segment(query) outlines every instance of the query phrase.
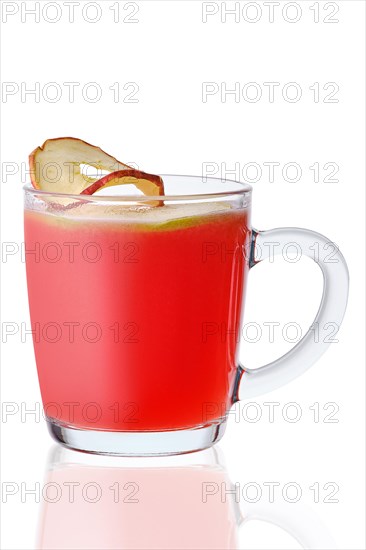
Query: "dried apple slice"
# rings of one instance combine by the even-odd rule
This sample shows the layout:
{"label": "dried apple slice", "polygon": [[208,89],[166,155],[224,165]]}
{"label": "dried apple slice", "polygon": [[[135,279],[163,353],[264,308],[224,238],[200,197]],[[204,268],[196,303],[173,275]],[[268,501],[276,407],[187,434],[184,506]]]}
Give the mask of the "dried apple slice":
{"label": "dried apple slice", "polygon": [[111,172],[129,170],[133,169],[129,166],[124,164],[98,147],[76,138],[64,137],[65,138],[48,139],[44,144],[33,151],[29,157],[31,182],[34,188],[51,192],[76,194],[80,193],[94,182],[99,181],[98,177],[90,177],[81,172],[81,165],[87,165],[97,169]]}
{"label": "dried apple slice", "polygon": [[[81,195],[91,195],[102,189],[118,185],[132,184],[138,188],[146,196],[153,196],[164,195],[164,187],[162,177],[133,169],[116,171],[105,176],[92,184],[81,192]],[[164,202],[159,200],[160,201],[150,201],[149,204],[155,206],[161,206]]]}

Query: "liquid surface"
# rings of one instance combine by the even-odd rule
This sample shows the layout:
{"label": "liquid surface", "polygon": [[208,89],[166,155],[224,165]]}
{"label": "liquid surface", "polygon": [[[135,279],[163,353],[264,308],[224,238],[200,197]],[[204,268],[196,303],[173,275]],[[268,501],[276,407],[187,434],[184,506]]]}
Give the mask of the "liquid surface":
{"label": "liquid surface", "polygon": [[178,205],[140,210],[118,208],[113,211],[86,205],[90,210],[57,215],[31,211],[25,211],[25,233],[28,288],[36,358],[45,411],[48,416],[76,426],[112,430],[167,430],[199,426],[221,418],[230,407],[237,373],[236,353],[244,280],[247,267],[243,251],[249,240],[248,215],[246,210],[235,210],[221,203],[198,203],[194,205]]}

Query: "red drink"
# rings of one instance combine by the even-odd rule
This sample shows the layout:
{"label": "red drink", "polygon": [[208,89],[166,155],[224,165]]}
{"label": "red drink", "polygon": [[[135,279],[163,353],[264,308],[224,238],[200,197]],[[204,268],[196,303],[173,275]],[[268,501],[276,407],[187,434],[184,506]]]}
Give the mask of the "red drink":
{"label": "red drink", "polygon": [[[42,396],[47,416],[77,427],[118,431],[172,430],[200,426],[223,417],[232,403],[238,370],[236,356],[243,287],[247,264],[243,252],[250,234],[246,210],[230,208],[221,202],[191,205],[165,206],[139,212],[110,210],[103,216],[93,214],[97,206],[80,207],[68,216],[25,210],[25,237],[29,299],[36,357]],[[76,213],[85,209],[78,219]]]}

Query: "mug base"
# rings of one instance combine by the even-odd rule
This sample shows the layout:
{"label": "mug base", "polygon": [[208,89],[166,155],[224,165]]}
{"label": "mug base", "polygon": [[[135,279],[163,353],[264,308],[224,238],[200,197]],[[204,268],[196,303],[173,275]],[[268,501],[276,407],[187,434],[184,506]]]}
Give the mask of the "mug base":
{"label": "mug base", "polygon": [[69,448],[87,453],[122,456],[161,456],[183,454],[202,450],[210,447],[219,441],[225,432],[226,424],[226,418],[208,425],[189,429],[162,431],[126,432],[118,432],[98,430],[83,429],[64,424],[55,419],[47,418],[48,429],[53,438],[58,442]]}

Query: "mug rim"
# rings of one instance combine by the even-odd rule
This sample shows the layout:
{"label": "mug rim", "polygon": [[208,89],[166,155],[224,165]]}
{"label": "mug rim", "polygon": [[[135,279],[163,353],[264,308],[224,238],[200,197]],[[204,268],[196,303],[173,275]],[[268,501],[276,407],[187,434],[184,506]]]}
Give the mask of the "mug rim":
{"label": "mug rim", "polygon": [[24,192],[50,197],[54,196],[95,202],[104,201],[142,202],[149,201],[169,201],[200,200],[220,198],[235,195],[235,196],[242,195],[243,196],[252,194],[253,187],[249,184],[235,180],[208,176],[206,177],[194,175],[174,174],[159,174],[162,178],[177,177],[187,178],[200,180],[203,184],[212,180],[216,182],[226,183],[230,183],[241,186],[241,189],[236,189],[216,192],[198,193],[191,193],[179,195],[168,194],[158,195],[88,195],[65,193],[57,191],[48,191],[34,188],[29,182],[23,186]]}

